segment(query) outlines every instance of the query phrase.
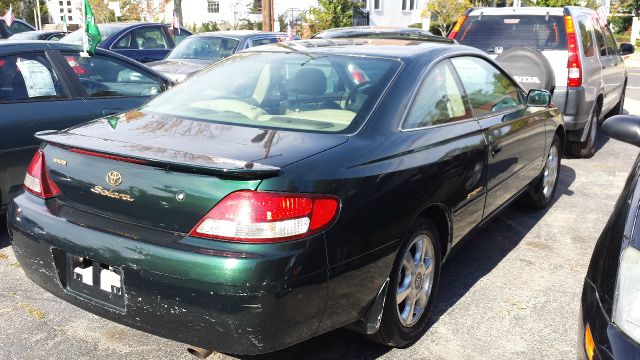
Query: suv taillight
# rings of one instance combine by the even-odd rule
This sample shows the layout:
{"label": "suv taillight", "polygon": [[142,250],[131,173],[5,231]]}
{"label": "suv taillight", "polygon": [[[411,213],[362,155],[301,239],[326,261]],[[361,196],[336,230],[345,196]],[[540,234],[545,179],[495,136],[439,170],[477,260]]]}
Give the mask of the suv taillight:
{"label": "suv taillight", "polygon": [[44,152],[39,148],[34,155],[27,169],[23,185],[26,190],[35,195],[41,198],[46,199],[58,196],[60,191],[56,184],[49,178],[45,163]]}
{"label": "suv taillight", "polygon": [[255,243],[273,243],[299,239],[321,231],[331,224],[337,215],[339,207],[338,197],[322,195],[278,193],[244,190],[229,194],[224,198],[190,231],[189,235],[197,237],[231,241]]}
{"label": "suv taillight", "polygon": [[567,86],[572,87],[582,86],[582,70],[577,40],[573,21],[570,15],[565,15],[565,24],[567,35],[568,63],[567,62],[568,75]]}
{"label": "suv taillight", "polygon": [[466,19],[466,16],[461,16],[450,33],[448,37],[450,39],[455,39],[458,32]]}

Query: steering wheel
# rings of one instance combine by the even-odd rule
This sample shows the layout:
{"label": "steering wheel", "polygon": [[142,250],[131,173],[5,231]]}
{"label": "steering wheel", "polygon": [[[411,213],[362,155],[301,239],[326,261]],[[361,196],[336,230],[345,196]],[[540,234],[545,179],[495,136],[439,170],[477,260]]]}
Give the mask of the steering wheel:
{"label": "steering wheel", "polygon": [[370,81],[366,81],[364,82],[359,84],[355,86],[349,94],[346,100],[345,105],[345,109],[348,109],[346,108],[352,109],[353,105],[355,105],[355,104],[357,100],[356,95],[360,94],[364,90],[369,88],[373,86],[373,83]]}
{"label": "steering wheel", "polygon": [[85,88],[87,92],[90,96],[101,93],[107,93],[111,91],[111,88],[99,82],[89,79],[83,78],[79,79],[81,83]]}

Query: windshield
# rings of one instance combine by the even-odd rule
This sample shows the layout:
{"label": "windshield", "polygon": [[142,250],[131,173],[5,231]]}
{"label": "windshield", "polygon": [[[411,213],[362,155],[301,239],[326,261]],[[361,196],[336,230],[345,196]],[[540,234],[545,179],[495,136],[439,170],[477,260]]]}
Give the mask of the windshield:
{"label": "windshield", "polygon": [[271,128],[302,130],[320,132],[347,132],[360,124],[393,77],[400,65],[397,60],[331,55],[321,55],[297,53],[258,52],[254,53],[241,53],[218,63],[150,102],[144,109],[154,112],[215,122]]}
{"label": "windshield", "polygon": [[[82,39],[83,33],[83,29],[80,29],[69,34],[60,39],[60,42],[74,44],[78,45],[82,45],[83,40]],[[123,28],[119,26],[99,25],[98,26],[101,34],[101,38],[102,42],[109,38],[115,33]]]}
{"label": "windshield", "polygon": [[512,47],[529,47],[541,50],[566,50],[566,34],[563,16],[525,15],[510,14],[508,15],[495,15],[469,16],[456,35],[456,39],[459,43],[477,48],[486,52],[499,54],[503,51]]}
{"label": "windshield", "polygon": [[212,37],[194,36],[186,39],[179,44],[167,57],[167,59],[190,59],[213,60],[221,59],[231,55],[235,52],[240,40],[222,37]]}

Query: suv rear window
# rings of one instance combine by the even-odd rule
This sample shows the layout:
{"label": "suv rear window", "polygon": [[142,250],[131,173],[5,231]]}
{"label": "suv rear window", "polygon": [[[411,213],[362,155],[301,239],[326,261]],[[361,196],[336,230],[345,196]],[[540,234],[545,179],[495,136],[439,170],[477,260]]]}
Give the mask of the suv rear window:
{"label": "suv rear window", "polygon": [[512,47],[529,47],[541,50],[566,50],[566,34],[563,16],[525,15],[510,14],[508,15],[497,15],[469,16],[463,24],[456,36],[456,40],[462,44],[475,47],[488,53],[498,54]]}

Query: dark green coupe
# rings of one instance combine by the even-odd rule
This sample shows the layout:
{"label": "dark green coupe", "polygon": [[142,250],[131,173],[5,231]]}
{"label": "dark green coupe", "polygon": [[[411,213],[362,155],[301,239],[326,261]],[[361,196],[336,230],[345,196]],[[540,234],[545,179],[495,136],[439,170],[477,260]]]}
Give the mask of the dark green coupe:
{"label": "dark green coupe", "polygon": [[134,328],[193,345],[191,350],[205,356],[208,349],[237,354],[256,354],[280,349],[347,324],[387,345],[405,347],[417,340],[427,329],[428,313],[435,300],[442,263],[461,240],[522,194],[538,209],[553,202],[564,135],[561,116],[546,91],[533,90],[528,94],[483,52],[436,37],[425,41],[377,39],[319,40],[285,43],[243,51],[194,76],[135,111],[59,131],[41,132],[36,136],[44,142],[28,168],[23,187],[10,203],[8,223],[16,256],[29,278],[55,295],[93,313]]}

